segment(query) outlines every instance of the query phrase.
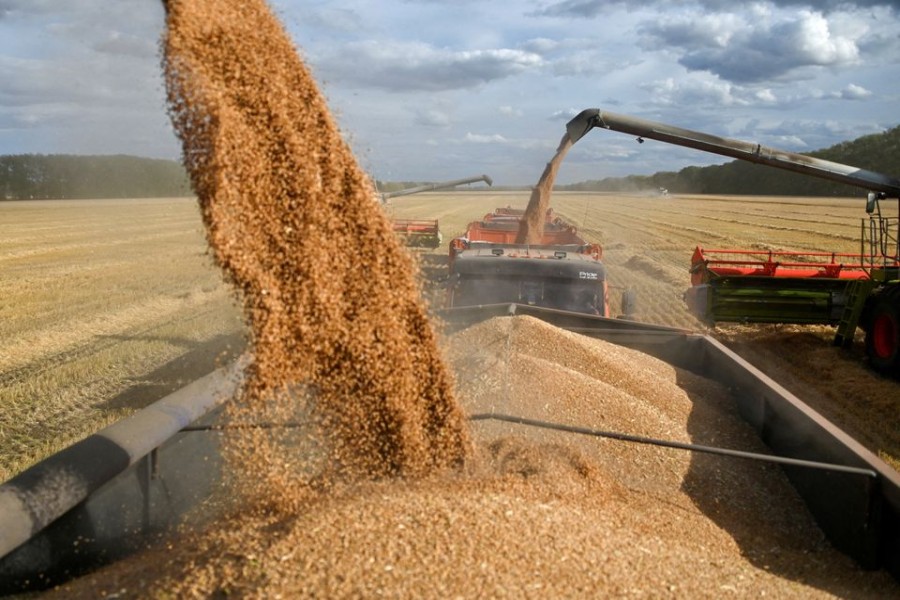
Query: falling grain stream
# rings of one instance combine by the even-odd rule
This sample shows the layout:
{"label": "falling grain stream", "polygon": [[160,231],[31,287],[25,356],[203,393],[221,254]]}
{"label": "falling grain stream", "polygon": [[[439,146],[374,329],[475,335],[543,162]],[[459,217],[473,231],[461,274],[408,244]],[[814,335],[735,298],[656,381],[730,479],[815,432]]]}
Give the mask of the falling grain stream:
{"label": "falling grain stream", "polygon": [[567,133],[562,137],[554,156],[546,166],[537,184],[533,189],[516,238],[516,244],[524,244],[535,245],[540,243],[543,232],[545,216],[550,205],[552,190],[558,171],[563,160],[573,143]]}
{"label": "falling grain stream", "polygon": [[[554,328],[529,317],[493,319],[448,336],[443,351],[421,302],[413,262],[396,240],[313,81],[280,24],[262,0],[168,0],[164,63],[171,114],[203,215],[215,259],[238,290],[251,331],[252,363],[243,393],[229,405],[229,422],[241,425],[305,420],[312,425],[301,433],[243,426],[228,437],[226,456],[237,475],[230,492],[240,497],[211,527],[188,532],[51,592],[50,596],[183,597],[582,597],[615,596],[684,597],[738,595],[878,597],[898,592],[895,583],[882,573],[867,574],[829,548],[780,471],[605,440],[581,440],[493,423],[466,425],[465,414],[494,411],[665,438],[755,448],[760,444],[738,417],[724,388],[637,352]],[[571,142],[565,137],[532,196],[526,244],[539,237],[554,175]]]}

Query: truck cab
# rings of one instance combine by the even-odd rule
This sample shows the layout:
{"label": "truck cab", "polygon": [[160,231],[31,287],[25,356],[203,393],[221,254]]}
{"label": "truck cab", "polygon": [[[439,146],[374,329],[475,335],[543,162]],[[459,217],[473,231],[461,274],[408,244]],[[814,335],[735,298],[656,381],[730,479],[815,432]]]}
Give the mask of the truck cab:
{"label": "truck cab", "polygon": [[452,307],[507,303],[515,303],[609,317],[608,292],[605,267],[601,261],[602,250],[599,245],[589,243],[579,236],[575,228],[548,212],[540,245],[514,244],[523,212],[508,208],[499,208],[481,220],[470,223],[464,235],[453,239],[450,244],[450,273],[447,305]]}
{"label": "truck cab", "polygon": [[460,251],[455,258],[448,291],[449,306],[467,306],[506,303],[516,303],[609,317],[605,266],[593,256],[579,252],[579,246],[529,246],[486,244],[475,244],[468,249]]}

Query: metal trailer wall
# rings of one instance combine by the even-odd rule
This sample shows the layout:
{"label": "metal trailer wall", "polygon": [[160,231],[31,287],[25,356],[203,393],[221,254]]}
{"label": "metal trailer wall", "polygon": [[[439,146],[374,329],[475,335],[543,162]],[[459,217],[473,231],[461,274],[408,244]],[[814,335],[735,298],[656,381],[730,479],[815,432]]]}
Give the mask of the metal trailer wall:
{"label": "metal trailer wall", "polygon": [[673,328],[520,305],[495,305],[445,310],[440,315],[450,328],[459,328],[490,317],[508,314],[530,315],[560,327],[638,350],[721,383],[730,390],[741,414],[776,456],[859,468],[869,473],[850,473],[791,466],[781,467],[806,504],[823,532],[835,548],[847,554],[867,569],[884,568],[900,581],[900,474],[790,392],[718,341],[708,336]]}
{"label": "metal trailer wall", "polygon": [[[181,432],[186,426],[215,422],[220,403],[234,394],[240,364],[203,378],[125,420],[49,458],[0,486],[0,594],[18,593],[24,587],[43,587],[124,555],[146,544],[147,536],[164,531],[188,519],[215,518],[201,506],[222,485],[223,477],[219,452],[219,433],[210,430]],[[793,466],[782,466],[831,543],[869,569],[884,568],[900,581],[900,474],[771,379],[711,337],[678,329],[541,308],[506,304],[445,310],[438,315],[450,331],[496,316],[527,314],[560,327],[630,347],[722,383],[731,390],[740,411],[775,455],[859,468],[860,472],[850,473]]]}
{"label": "metal trailer wall", "polygon": [[129,553],[145,544],[149,535],[170,529],[183,521],[189,510],[201,503],[223,479],[217,432],[178,433],[187,425],[212,419],[222,403],[233,396],[240,378],[243,360],[231,366],[215,371],[134,414],[45,459],[0,486],[0,595],[42,588]]}

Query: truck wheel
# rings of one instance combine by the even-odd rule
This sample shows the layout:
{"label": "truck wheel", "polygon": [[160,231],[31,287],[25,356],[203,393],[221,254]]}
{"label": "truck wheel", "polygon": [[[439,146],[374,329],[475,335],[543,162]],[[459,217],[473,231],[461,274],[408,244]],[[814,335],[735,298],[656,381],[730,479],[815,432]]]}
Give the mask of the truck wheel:
{"label": "truck wheel", "polygon": [[882,295],[873,305],[865,338],[866,352],[872,367],[880,373],[891,376],[900,377],[900,293],[895,292]]}

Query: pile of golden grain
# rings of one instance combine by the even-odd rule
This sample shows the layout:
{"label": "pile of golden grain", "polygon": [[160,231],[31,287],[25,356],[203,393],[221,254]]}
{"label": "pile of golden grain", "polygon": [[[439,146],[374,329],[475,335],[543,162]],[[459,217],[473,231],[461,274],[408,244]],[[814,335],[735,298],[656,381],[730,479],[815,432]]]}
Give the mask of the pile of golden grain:
{"label": "pile of golden grain", "polygon": [[[139,596],[157,593],[207,596],[225,592],[256,597],[495,596],[595,597],[605,595],[677,596],[888,597],[900,591],[887,573],[865,573],[829,546],[779,469],[762,464],[487,422],[474,427],[476,454],[464,472],[410,480],[398,479],[349,485],[311,502],[299,513],[239,514],[220,521],[209,531],[195,533],[60,589],[65,593],[116,593]],[[501,412],[583,426],[758,451],[761,443],[740,419],[725,391],[713,383],[634,351],[567,332],[528,317],[496,318],[451,336],[448,351],[458,374],[459,396],[468,412]]]}

